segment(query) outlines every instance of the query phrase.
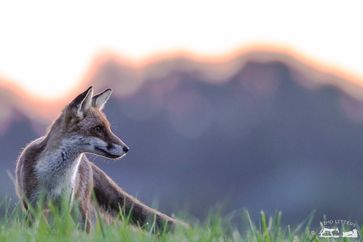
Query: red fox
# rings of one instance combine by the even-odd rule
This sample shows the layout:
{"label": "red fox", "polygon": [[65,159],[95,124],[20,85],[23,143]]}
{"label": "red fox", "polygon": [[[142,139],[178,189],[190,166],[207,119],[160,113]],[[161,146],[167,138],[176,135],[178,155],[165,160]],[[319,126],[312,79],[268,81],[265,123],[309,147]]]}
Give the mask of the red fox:
{"label": "red fox", "polygon": [[[49,128],[45,136],[38,138],[25,147],[18,159],[16,167],[16,190],[25,211],[37,205],[40,199],[57,204],[64,197],[69,198],[72,203],[75,199],[79,205],[80,220],[89,232],[96,220],[96,208],[100,208],[108,217],[115,218],[121,209],[130,214],[131,222],[140,225],[144,225],[149,221],[155,219],[155,226],[160,227],[166,225],[173,227],[177,224],[183,223],[145,205],[124,191],[107,175],[98,167],[87,159],[85,153],[90,153],[113,159],[122,158],[129,150],[127,145],[111,131],[110,125],[102,110],[102,109],[112,93],[111,88],[93,96],[93,88],[89,87],[86,91],[77,96],[62,112]],[[92,194],[96,195],[94,200]],[[41,194],[45,196],[41,198]]]}

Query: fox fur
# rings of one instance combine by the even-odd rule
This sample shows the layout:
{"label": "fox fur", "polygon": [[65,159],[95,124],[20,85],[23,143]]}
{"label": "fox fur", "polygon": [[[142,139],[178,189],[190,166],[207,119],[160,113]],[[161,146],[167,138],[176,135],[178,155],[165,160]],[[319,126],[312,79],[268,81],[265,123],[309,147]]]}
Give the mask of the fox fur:
{"label": "fox fur", "polygon": [[111,131],[110,124],[101,110],[111,95],[110,88],[93,96],[93,88],[89,87],[86,91],[77,96],[71,103],[67,105],[60,115],[49,128],[45,136],[38,138],[25,147],[18,159],[16,167],[16,190],[25,211],[38,205],[40,199],[57,204],[64,195],[72,202],[76,199],[80,213],[80,221],[89,232],[96,221],[96,208],[102,210],[105,215],[113,219],[117,217],[121,209],[130,214],[131,222],[140,225],[144,225],[150,221],[155,221],[156,228],[160,228],[165,225],[172,228],[177,224],[184,224],[177,220],[149,207],[124,191],[101,169],[87,159],[86,152],[112,159],[122,158],[129,150],[126,144]]}

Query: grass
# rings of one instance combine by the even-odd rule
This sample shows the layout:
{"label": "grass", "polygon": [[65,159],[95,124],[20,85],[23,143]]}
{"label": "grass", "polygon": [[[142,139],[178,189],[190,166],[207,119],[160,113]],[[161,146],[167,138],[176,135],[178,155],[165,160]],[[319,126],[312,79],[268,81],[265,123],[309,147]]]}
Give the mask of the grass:
{"label": "grass", "polygon": [[29,226],[26,216],[17,208],[10,209],[5,202],[1,207],[5,210],[4,215],[0,217],[0,242],[5,241],[13,242],[34,241],[45,242],[70,241],[74,242],[78,241],[82,242],[103,241],[111,242],[116,241],[129,242],[127,241],[144,242],[162,241],[161,242],[171,241],[175,242],[180,241],[186,242],[193,241],[210,242],[237,241],[253,241],[260,242],[289,241],[293,242],[298,241],[358,241],[353,239],[322,240],[309,229],[314,215],[309,215],[304,221],[295,227],[283,226],[281,222],[282,218],[281,211],[269,217],[263,212],[260,213],[259,221],[253,222],[246,210],[237,217],[246,224],[242,228],[231,225],[231,219],[222,217],[217,215],[210,216],[204,223],[192,222],[190,228],[178,228],[173,232],[162,232],[158,234],[151,233],[152,228],[142,229],[129,225],[127,217],[123,216],[119,222],[109,225],[99,220],[90,234],[88,234],[82,230],[69,212],[61,212],[53,211],[52,221],[51,223],[40,213],[35,212],[33,225]]}

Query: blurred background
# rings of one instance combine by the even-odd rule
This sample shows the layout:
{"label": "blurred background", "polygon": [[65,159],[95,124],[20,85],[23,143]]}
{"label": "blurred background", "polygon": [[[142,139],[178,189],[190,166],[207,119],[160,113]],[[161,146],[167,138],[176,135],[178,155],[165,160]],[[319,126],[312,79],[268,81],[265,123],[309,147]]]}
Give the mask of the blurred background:
{"label": "blurred background", "polygon": [[270,213],[281,209],[286,223],[301,222],[312,210],[317,209],[317,220],[323,216],[362,222],[363,178],[363,35],[359,32],[363,18],[359,1],[238,1],[156,1],[63,1],[58,3],[47,1],[7,1],[0,4],[0,197],[15,197],[13,184],[6,172],[14,172],[17,157],[23,147],[32,140],[44,134],[47,127],[57,116],[65,105],[88,86],[93,85],[97,92],[111,87],[115,92],[104,109],[115,131],[132,149],[123,160],[110,161],[94,156],[88,156],[128,192],[168,213],[186,212],[192,216],[203,219],[211,211],[220,206],[224,215],[246,208],[255,216],[261,209]]}

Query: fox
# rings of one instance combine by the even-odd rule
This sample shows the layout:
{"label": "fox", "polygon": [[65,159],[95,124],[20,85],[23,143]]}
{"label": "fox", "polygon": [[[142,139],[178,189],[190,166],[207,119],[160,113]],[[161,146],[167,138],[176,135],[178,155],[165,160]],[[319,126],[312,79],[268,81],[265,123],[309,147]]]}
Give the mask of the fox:
{"label": "fox", "polygon": [[129,147],[117,136],[113,133],[109,122],[102,110],[112,93],[111,88],[95,95],[91,85],[89,88],[77,96],[63,109],[61,113],[48,128],[45,135],[33,141],[25,147],[18,158],[15,173],[15,181],[16,193],[25,212],[39,205],[40,201],[47,201],[41,204],[51,203],[58,205],[64,197],[79,208],[79,220],[87,232],[91,231],[97,219],[98,211],[102,211],[103,216],[112,220],[117,219],[121,208],[129,214],[131,224],[142,226],[150,222],[154,223],[156,229],[169,228],[173,228],[177,225],[186,224],[144,204],[136,198],[127,193],[100,168],[88,159],[86,154],[93,154],[110,159],[121,159],[128,153]]}

